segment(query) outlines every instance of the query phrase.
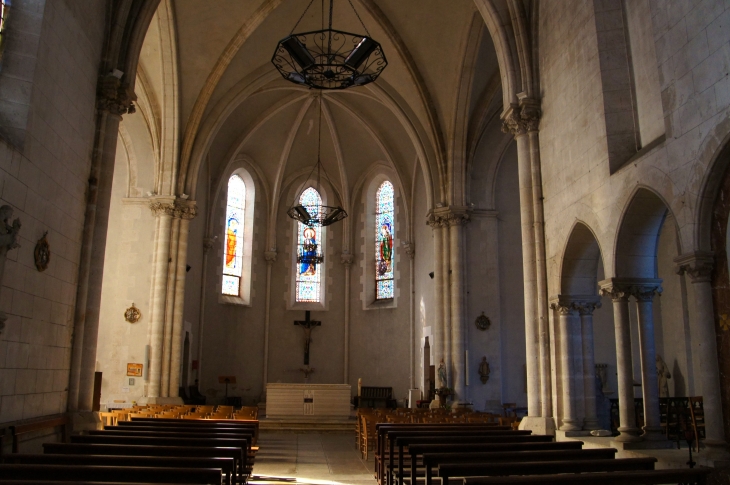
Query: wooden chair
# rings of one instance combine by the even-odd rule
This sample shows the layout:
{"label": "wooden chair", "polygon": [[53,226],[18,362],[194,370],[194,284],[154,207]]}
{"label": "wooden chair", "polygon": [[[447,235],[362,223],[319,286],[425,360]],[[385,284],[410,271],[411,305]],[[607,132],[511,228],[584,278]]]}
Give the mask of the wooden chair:
{"label": "wooden chair", "polygon": [[112,426],[116,425],[117,419],[117,414],[114,412],[99,412],[99,415],[103,426]]}
{"label": "wooden chair", "polygon": [[374,415],[364,414],[359,417],[362,420],[361,429],[362,427],[360,452],[362,457],[366,460],[368,459],[370,449],[375,449],[375,445],[376,429],[375,431],[376,420]]}

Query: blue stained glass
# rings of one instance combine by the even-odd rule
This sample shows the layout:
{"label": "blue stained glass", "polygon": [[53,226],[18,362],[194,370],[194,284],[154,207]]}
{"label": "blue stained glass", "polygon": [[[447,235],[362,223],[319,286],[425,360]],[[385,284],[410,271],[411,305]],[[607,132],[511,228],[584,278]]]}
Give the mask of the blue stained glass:
{"label": "blue stained glass", "polygon": [[[321,296],[321,270],[315,263],[296,263],[296,302],[320,302]],[[315,243],[320,249],[322,244],[322,230],[321,226],[310,227],[301,223],[297,223],[298,230],[297,245],[297,254],[314,256],[317,252],[310,249]],[[314,188],[309,187],[300,195],[299,204],[305,207],[310,214],[318,213],[323,202],[320,195]]]}
{"label": "blue stained glass", "polygon": [[394,220],[394,188],[391,182],[386,181],[381,184],[376,194],[375,258],[376,300],[394,298],[394,274],[393,270],[394,250],[394,231],[395,227]]}
{"label": "blue stained glass", "polygon": [[238,296],[240,292],[240,279],[242,275],[243,244],[244,236],[245,196],[246,191],[245,184],[239,176],[234,174],[229,178],[227,194],[227,203],[225,225],[223,269],[222,294]]}

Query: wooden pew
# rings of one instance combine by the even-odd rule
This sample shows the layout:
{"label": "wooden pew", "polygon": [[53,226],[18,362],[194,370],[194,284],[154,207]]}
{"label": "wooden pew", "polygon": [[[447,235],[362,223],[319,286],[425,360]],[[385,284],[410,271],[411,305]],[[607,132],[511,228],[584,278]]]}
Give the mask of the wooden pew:
{"label": "wooden pew", "polygon": [[67,429],[70,422],[69,417],[65,415],[28,423],[11,426],[9,427],[12,438],[12,453],[19,453],[19,436],[36,431],[58,427],[62,427],[62,441],[66,441],[69,434]]}
{"label": "wooden pew", "polygon": [[156,457],[173,457],[226,458],[234,460],[234,475],[242,482],[249,471],[244,467],[246,462],[243,457],[241,448],[235,447],[211,447],[173,446],[128,445],[60,443],[47,443],[43,445],[45,454],[72,455],[81,455],[128,456],[141,457],[145,456]]}
{"label": "wooden pew", "polygon": [[[616,471],[612,472],[551,475],[514,476],[484,477],[466,477],[459,482],[465,485],[590,485],[637,485],[674,484],[678,483],[704,485],[708,475],[712,469],[705,467],[694,468],[651,470],[624,472]],[[451,479],[452,484],[456,481]]]}
{"label": "wooden pew", "polygon": [[140,425],[144,423],[151,423],[159,425],[164,425],[164,423],[172,423],[172,425],[197,426],[219,426],[224,425],[227,427],[253,427],[255,431],[255,436],[258,440],[259,432],[259,420],[253,420],[219,419],[196,419],[188,420],[168,418],[135,417],[130,420],[132,421],[118,422],[122,425]]}
{"label": "wooden pew", "polygon": [[418,458],[426,453],[459,453],[494,452],[556,450],[578,450],[582,449],[583,441],[564,441],[562,442],[504,443],[429,443],[423,444],[415,443],[411,443],[408,448],[408,452],[410,456],[411,468],[410,476],[415,476],[415,470],[417,470]]}
{"label": "wooden pew", "polygon": [[[397,446],[397,457],[399,470],[403,468],[404,448],[412,442],[425,443],[457,443],[466,442],[491,443],[552,442],[552,436],[529,435],[529,432],[517,431],[453,430],[407,431],[392,430],[385,433],[382,446],[388,445],[387,463],[395,465],[396,455],[395,450]],[[380,471],[382,476],[387,467],[385,454],[380,456]],[[387,485],[392,485],[391,475],[387,473],[386,480]],[[378,442],[379,448],[382,443]]]}
{"label": "wooden pew", "polygon": [[[393,445],[388,440],[388,434],[396,431],[427,432],[431,435],[438,431],[455,432],[462,430],[468,433],[480,431],[511,431],[511,427],[507,426],[503,427],[485,423],[453,423],[435,424],[413,423],[378,423],[376,426],[376,438],[377,443],[375,461],[375,473],[379,483],[385,471],[385,452],[387,448],[390,453],[390,463],[393,463]],[[522,431],[523,434],[530,434],[530,431]]]}
{"label": "wooden pew", "polygon": [[500,451],[465,453],[424,453],[423,462],[425,473],[426,483],[432,483],[433,469],[443,464],[454,463],[464,464],[468,463],[487,464],[503,462],[512,462],[517,463],[532,462],[580,460],[614,460],[617,450],[613,448],[600,448],[600,449],[556,450],[516,451]]}
{"label": "wooden pew", "polygon": [[[528,475],[550,475],[554,474],[629,471],[642,470],[653,470],[657,459],[653,457],[638,458],[553,461],[522,462],[482,463],[446,463],[438,466],[438,475],[441,479],[443,485],[449,485],[449,477]],[[426,485],[433,485],[427,476]]]}
{"label": "wooden pew", "polygon": [[38,464],[76,466],[98,465],[105,466],[133,466],[171,468],[220,468],[225,476],[225,484],[233,485],[232,479],[235,472],[235,459],[219,457],[168,457],[115,455],[86,455],[80,454],[76,455],[64,454],[13,454],[3,459],[4,464]]}
{"label": "wooden pew", "polygon": [[[47,480],[7,480],[0,477],[0,485],[69,485],[69,481]],[[88,481],[74,481],[74,485],[130,485],[130,482],[110,482]],[[134,482],[134,485],[153,485],[148,482]],[[156,483],[155,485],[179,485],[167,483],[162,484]]]}
{"label": "wooden pew", "polygon": [[161,483],[182,483],[220,485],[222,473],[220,468],[170,468],[138,467],[86,466],[81,467],[57,465],[48,465],[2,464],[0,468],[0,475],[3,479],[24,480],[49,480],[72,482],[81,480],[102,482],[107,481],[138,483],[136,482]]}
{"label": "wooden pew", "polygon": [[75,436],[71,436],[71,443],[104,444],[129,445],[172,446],[178,446],[209,447],[213,448],[220,447],[235,447],[241,449],[241,455],[240,470],[248,470],[248,452],[250,444],[250,440],[243,438],[218,438],[214,439],[206,438],[159,437],[137,436],[116,436],[80,435]]}

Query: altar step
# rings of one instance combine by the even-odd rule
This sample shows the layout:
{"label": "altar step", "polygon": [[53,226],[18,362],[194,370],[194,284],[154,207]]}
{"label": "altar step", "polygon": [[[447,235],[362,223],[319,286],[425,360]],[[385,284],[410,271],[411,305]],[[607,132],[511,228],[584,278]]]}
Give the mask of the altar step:
{"label": "altar step", "polygon": [[355,433],[355,419],[326,420],[328,419],[317,420],[311,419],[278,419],[264,418],[259,420],[259,427],[260,431],[273,432],[294,432],[345,433]]}

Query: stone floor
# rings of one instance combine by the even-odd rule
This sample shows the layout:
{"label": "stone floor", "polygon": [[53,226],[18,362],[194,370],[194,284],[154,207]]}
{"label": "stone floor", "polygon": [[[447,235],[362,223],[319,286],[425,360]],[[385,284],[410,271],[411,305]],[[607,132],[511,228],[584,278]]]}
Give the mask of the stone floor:
{"label": "stone floor", "polygon": [[354,433],[277,433],[261,431],[258,443],[260,447],[254,467],[254,478],[248,482],[253,485],[284,484],[368,485],[373,485],[377,483],[373,475],[373,461],[372,454],[367,461],[361,459],[360,454],[355,448]]}

